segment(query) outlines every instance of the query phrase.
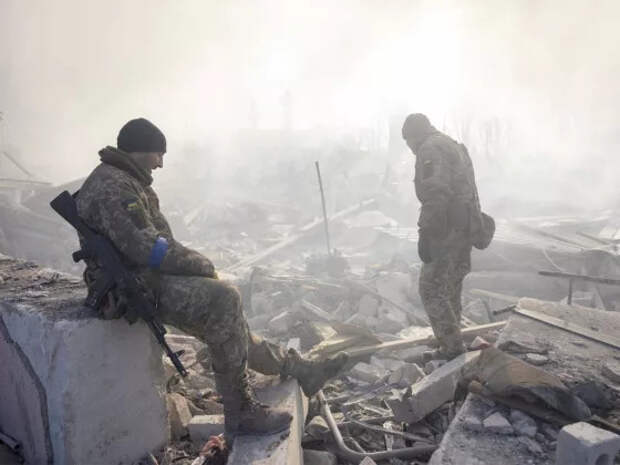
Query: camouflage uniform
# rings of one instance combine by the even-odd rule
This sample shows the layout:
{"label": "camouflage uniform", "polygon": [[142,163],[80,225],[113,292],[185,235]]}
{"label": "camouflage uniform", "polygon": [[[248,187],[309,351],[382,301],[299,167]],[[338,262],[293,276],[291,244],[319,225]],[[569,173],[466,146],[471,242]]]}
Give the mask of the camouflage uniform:
{"label": "camouflage uniform", "polygon": [[212,358],[214,370],[219,372],[229,366],[236,366],[246,359],[249,368],[267,375],[278,375],[284,373],[287,356],[281,347],[263,339],[249,330],[241,308],[240,295],[235,288],[221,281],[201,277],[165,275],[161,275],[158,305],[158,314],[162,321],[176,327],[184,332],[207,342],[212,352],[212,346],[222,347]]}
{"label": "camouflage uniform", "polygon": [[450,357],[463,352],[464,347],[460,330],[462,283],[471,268],[471,229],[473,224],[478,224],[480,209],[472,164],[465,147],[431,127],[429,131],[417,141],[414,151],[416,155],[416,166],[415,181],[416,194],[422,205],[418,224],[420,231],[420,241],[425,240],[430,256],[422,266],[419,281],[419,292],[435,334],[443,351]]}
{"label": "camouflage uniform", "polygon": [[[214,267],[210,260],[197,252],[187,248],[174,239],[170,226],[160,210],[157,195],[151,187],[152,177],[137,165],[128,155],[113,147],[107,147],[100,151],[101,163],[85,181],[76,198],[79,216],[92,228],[110,239],[119,250],[128,267],[133,269],[149,298],[157,304],[157,314],[161,322],[172,325],[207,343],[215,372],[245,371],[245,365],[265,374],[297,377],[308,396],[314,394],[330,376],[334,376],[346,361],[340,359],[327,361],[320,367],[324,373],[316,377],[311,362],[297,359],[298,354],[286,353],[278,346],[263,340],[250,332],[242,310],[240,296],[236,288],[217,279]],[[103,318],[115,318],[124,314],[130,321],[134,318],[124,304],[124,297],[112,289],[102,310]],[[156,273],[148,268],[154,245],[160,236],[166,239],[169,246]],[[100,272],[96,262],[88,259],[84,277],[91,293],[96,288]]]}

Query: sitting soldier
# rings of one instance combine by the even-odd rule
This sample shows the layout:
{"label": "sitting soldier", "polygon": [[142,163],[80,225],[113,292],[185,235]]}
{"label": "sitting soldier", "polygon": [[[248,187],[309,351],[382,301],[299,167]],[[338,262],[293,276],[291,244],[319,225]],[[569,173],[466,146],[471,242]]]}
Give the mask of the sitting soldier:
{"label": "sitting soldier", "polygon": [[[320,362],[305,360],[292,348],[288,352],[250,332],[243,312],[239,293],[236,288],[219,280],[213,265],[209,259],[176,241],[166,219],[160,210],[158,197],[152,187],[152,170],[162,168],[166,144],[165,136],[154,124],[141,118],[129,121],[118,133],[117,148],[107,147],[99,152],[101,162],[88,177],[76,197],[79,216],[92,229],[108,238],[118,249],[127,266],[133,269],[148,296],[156,305],[156,316],[162,323],[174,326],[206,343],[210,352],[217,389],[223,399],[226,433],[270,434],[287,429],[292,417],[284,410],[259,404],[248,382],[248,367],[268,375],[292,376],[297,379],[306,395],[313,396],[328,379],[337,374],[348,360],[344,353]],[[101,310],[105,319],[119,317],[127,311],[123,296],[115,289],[111,289]],[[84,277],[90,293],[95,291],[102,270],[94,260],[87,258]]]}

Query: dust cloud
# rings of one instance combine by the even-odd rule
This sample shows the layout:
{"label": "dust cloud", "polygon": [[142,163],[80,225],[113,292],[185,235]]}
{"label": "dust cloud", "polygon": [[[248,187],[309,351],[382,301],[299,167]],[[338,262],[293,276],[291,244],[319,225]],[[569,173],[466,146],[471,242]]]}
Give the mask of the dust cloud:
{"label": "dust cloud", "polygon": [[[617,207],[618,129],[620,61],[618,22],[620,3],[613,1],[391,1],[202,1],[35,1],[1,0],[0,5],[0,101],[2,146],[42,180],[61,183],[87,175],[98,161],[96,152],[105,145],[114,145],[117,131],[127,119],[144,115],[163,129],[168,138],[167,169],[155,174],[158,183],[179,195],[192,177],[202,196],[226,191],[242,197],[245,189],[269,189],[268,183],[291,183],[287,176],[312,171],[311,161],[319,159],[334,170],[324,176],[335,186],[351,158],[376,174],[390,168],[403,196],[414,202],[411,183],[413,163],[398,134],[401,121],[408,112],[423,111],[439,129],[468,144],[476,165],[482,198],[501,215],[523,214],[531,204],[569,210]],[[10,163],[2,158],[0,172],[6,178]]]}

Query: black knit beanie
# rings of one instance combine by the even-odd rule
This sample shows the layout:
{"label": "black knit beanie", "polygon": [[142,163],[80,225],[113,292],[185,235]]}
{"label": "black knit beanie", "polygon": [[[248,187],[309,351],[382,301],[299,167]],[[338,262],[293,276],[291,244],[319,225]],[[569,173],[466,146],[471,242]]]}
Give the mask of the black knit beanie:
{"label": "black knit beanie", "polygon": [[166,139],[162,131],[149,121],[143,118],[139,118],[128,121],[121,129],[117,138],[117,148],[127,153],[136,152],[166,152]]}

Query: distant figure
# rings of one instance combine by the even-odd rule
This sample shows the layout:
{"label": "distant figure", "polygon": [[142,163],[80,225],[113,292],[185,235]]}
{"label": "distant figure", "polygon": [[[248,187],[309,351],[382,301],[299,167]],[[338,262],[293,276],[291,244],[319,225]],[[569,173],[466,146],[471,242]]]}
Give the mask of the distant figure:
{"label": "distant figure", "polygon": [[[253,334],[249,330],[237,289],[219,280],[213,264],[208,258],[176,241],[166,219],[160,210],[158,197],[152,187],[152,170],[163,167],[166,139],[163,133],[148,120],[142,118],[128,121],[119,132],[116,147],[106,147],[99,152],[101,162],[87,178],[77,196],[78,214],[87,225],[110,240],[142,283],[145,296],[157,304],[157,316],[162,323],[174,326],[206,343],[210,352],[217,390],[223,399],[226,433],[269,434],[289,428],[291,417],[284,409],[266,406],[258,402],[248,381],[247,367],[265,374],[296,377],[307,396],[315,394],[329,378],[335,375],[347,361],[346,354],[341,354],[323,361],[308,361],[292,348],[288,351]],[[131,317],[131,309],[126,308],[124,296],[112,288],[100,310],[104,318]],[[97,263],[88,259],[84,277],[90,293],[97,288],[102,275]],[[181,179],[178,188],[184,188]]]}
{"label": "distant figure", "polygon": [[487,248],[494,234],[494,223],[491,217],[481,212],[472,163],[466,148],[432,126],[426,116],[418,113],[407,116],[402,129],[402,135],[408,146],[416,157],[414,182],[417,196],[422,205],[418,223],[419,228],[418,253],[423,263],[419,279],[419,292],[425,309],[440,347],[442,358],[451,359],[465,352],[460,326],[462,307],[461,300],[462,282],[471,269],[471,256],[472,244],[479,248]]}

